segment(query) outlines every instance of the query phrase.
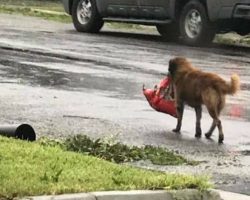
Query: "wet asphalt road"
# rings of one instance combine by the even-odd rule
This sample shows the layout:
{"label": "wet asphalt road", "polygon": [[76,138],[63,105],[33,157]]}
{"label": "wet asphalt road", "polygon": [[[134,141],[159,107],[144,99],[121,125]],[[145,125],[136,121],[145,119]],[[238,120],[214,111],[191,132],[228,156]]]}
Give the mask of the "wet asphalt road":
{"label": "wet asphalt road", "polygon": [[[34,127],[38,136],[62,137],[75,134],[87,134],[93,137],[113,137],[125,143],[133,145],[140,145],[149,144],[163,146],[196,160],[205,161],[197,167],[186,166],[176,167],[153,166],[146,162],[139,162],[134,165],[148,168],[196,174],[207,174],[213,177],[216,187],[231,191],[250,194],[250,73],[250,48],[244,48],[214,45],[208,48],[186,47],[178,44],[162,42],[159,36],[152,31],[152,34],[140,33],[129,33],[113,31],[106,28],[99,35],[89,34],[82,34],[75,32],[71,24],[66,25],[28,17],[5,15],[0,15],[0,81],[1,89],[0,96],[1,122],[5,124],[28,123]],[[237,96],[228,96],[227,105],[223,113],[222,120],[225,136],[224,145],[217,145],[217,130],[213,136],[213,140],[202,139],[198,140],[194,139],[195,116],[192,109],[186,108],[184,115],[182,134],[178,136],[170,131],[175,127],[176,120],[170,116],[156,112],[150,108],[142,94],[141,88],[143,83],[152,88],[166,73],[168,60],[175,56],[186,56],[198,67],[204,70],[217,73],[229,81],[231,73],[237,72],[241,78],[241,90]],[[209,128],[211,120],[204,107],[202,123],[203,133]]]}

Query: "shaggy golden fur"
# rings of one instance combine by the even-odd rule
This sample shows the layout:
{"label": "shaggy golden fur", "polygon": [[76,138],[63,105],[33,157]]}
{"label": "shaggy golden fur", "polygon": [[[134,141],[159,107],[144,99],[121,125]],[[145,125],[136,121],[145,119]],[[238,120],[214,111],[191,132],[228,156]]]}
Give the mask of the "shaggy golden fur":
{"label": "shaggy golden fur", "polygon": [[191,63],[185,58],[181,57],[177,57],[170,60],[169,63],[169,73],[173,80],[175,88],[175,92],[176,104],[178,120],[176,128],[172,131],[179,132],[181,128],[184,105],[187,104],[195,109],[196,115],[196,137],[201,137],[201,129],[200,124],[202,109],[202,103],[206,106],[209,113],[213,120],[211,127],[205,135],[209,139],[217,125],[219,132],[219,137],[218,142],[222,143],[224,139],[221,122],[219,118],[221,111],[224,107],[225,103],[225,94],[235,94],[239,90],[240,86],[240,80],[238,75],[234,74],[231,77],[231,82],[227,82],[217,75],[212,73],[207,73],[193,67]]}

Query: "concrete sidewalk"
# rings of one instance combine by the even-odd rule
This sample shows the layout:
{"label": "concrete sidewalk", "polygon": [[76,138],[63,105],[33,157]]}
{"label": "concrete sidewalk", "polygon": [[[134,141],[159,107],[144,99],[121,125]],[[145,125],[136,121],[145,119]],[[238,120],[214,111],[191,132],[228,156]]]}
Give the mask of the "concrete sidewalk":
{"label": "concrete sidewalk", "polygon": [[192,200],[221,200],[219,193],[216,191],[203,191],[203,192],[193,189],[187,189],[183,190],[169,191],[161,190],[155,191],[145,190],[123,191],[115,191],[84,193],[69,194],[59,195],[44,196],[28,197],[22,199],[28,200],[26,199],[33,200],[175,200],[179,199]]}
{"label": "concrete sidewalk", "polygon": [[197,190],[191,189],[184,189],[186,190],[168,191],[161,190],[157,191],[144,190],[126,191],[115,191],[84,193],[69,194],[59,195],[40,196],[28,197],[22,199],[24,200],[175,200],[179,199],[192,200],[250,200],[250,196],[229,192],[218,190],[214,190],[201,192]]}
{"label": "concrete sidewalk", "polygon": [[223,200],[250,200],[250,196],[240,194],[236,193],[228,192],[226,191],[216,190],[214,190],[218,192]]}

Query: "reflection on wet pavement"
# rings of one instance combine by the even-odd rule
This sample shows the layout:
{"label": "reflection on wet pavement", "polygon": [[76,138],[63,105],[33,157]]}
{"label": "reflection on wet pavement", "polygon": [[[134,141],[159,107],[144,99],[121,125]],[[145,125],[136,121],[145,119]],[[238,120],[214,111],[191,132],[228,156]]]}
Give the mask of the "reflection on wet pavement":
{"label": "reflection on wet pavement", "polygon": [[[136,89],[132,87],[136,84],[132,79],[127,76],[122,75],[117,77],[109,76],[108,70],[105,72],[102,66],[97,66],[90,63],[80,63],[79,69],[77,69],[75,73],[73,68],[73,70],[68,69],[68,70],[58,68],[55,66],[65,65],[65,60],[57,60],[57,64],[54,59],[47,60],[44,62],[39,61],[37,62],[18,61],[14,61],[14,59],[6,60],[2,58],[0,61],[0,71],[2,79],[18,79],[21,83],[29,85],[39,86],[53,88],[77,91],[86,90],[92,91],[93,90],[107,91],[112,92],[114,96],[121,98],[127,99],[134,98],[138,95]],[[68,63],[68,68],[75,63]],[[36,58],[37,61],[40,58]]]}
{"label": "reflection on wet pavement", "polygon": [[[103,92],[112,97],[122,99],[141,99],[145,98],[141,94],[141,85],[146,82],[149,88],[154,86],[162,77],[166,70],[166,67],[162,67],[163,62],[167,63],[166,58],[153,60],[149,56],[148,60],[133,63],[128,60],[124,60],[124,63],[118,64],[110,62],[99,62],[96,60],[76,60],[62,57],[39,55],[39,53],[10,51],[2,48],[0,62],[0,72],[1,82],[17,80],[23,84],[77,91],[85,91],[94,92],[95,90]],[[241,92],[235,96],[228,96],[226,107],[223,112],[228,118],[236,120],[245,120],[250,121],[250,103],[249,99],[250,95],[250,70],[248,66],[250,62],[250,57],[241,58],[242,54],[229,52],[230,57],[220,56],[219,58],[212,54],[206,60],[202,60],[195,58],[190,58],[196,66],[206,71],[217,73],[227,80],[229,80],[232,73],[239,73],[241,80]],[[226,63],[221,61],[221,57],[226,57]],[[122,56],[133,57],[130,53]],[[201,51],[199,56],[204,56],[205,53]],[[155,51],[151,57],[156,57]],[[149,47],[147,54],[152,50]],[[163,50],[158,49],[158,53]],[[158,64],[152,64],[153,61]],[[155,80],[154,84],[151,79]]]}

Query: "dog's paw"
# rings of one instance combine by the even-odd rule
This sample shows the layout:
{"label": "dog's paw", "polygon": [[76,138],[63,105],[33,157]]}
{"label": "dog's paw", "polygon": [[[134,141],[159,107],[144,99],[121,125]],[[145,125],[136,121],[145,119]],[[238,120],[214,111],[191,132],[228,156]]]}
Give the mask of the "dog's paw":
{"label": "dog's paw", "polygon": [[221,142],[219,139],[218,144],[221,145],[223,144],[223,139]]}
{"label": "dog's paw", "polygon": [[172,131],[176,133],[180,133],[180,129],[173,129]]}
{"label": "dog's paw", "polygon": [[196,127],[196,132],[195,137],[197,138],[201,138],[202,132],[201,128],[199,126],[197,129]]}
{"label": "dog's paw", "polygon": [[207,139],[210,139],[211,135],[211,133],[206,133],[205,136]]}
{"label": "dog's paw", "polygon": [[218,141],[219,144],[223,144],[224,136],[222,135],[220,135]]}
{"label": "dog's paw", "polygon": [[201,132],[199,132],[195,134],[196,139],[197,138],[201,138],[201,134],[202,136]]}

